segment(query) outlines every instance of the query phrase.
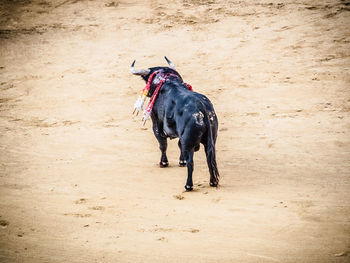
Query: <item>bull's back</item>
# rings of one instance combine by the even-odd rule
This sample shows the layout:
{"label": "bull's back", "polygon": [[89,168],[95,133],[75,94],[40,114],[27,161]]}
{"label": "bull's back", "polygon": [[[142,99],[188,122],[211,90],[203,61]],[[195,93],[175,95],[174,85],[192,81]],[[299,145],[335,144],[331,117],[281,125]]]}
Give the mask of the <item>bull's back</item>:
{"label": "bull's back", "polygon": [[[201,138],[206,132],[208,128],[213,130],[213,127],[208,127],[208,120],[215,125],[209,125],[212,126],[217,127],[217,121],[213,106],[208,98],[202,94],[182,89],[180,89],[173,92],[165,92],[159,95],[156,102],[158,117],[162,121],[164,133],[171,138],[179,137],[181,141],[186,138],[194,142],[194,144],[199,144]],[[217,133],[214,130],[211,132]]]}

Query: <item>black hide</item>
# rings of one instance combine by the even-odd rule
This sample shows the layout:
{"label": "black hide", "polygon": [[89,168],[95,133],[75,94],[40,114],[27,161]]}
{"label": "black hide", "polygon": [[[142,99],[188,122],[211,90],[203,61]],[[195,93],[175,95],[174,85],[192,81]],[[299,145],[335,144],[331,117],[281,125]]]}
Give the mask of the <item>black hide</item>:
{"label": "black hide", "polygon": [[200,144],[203,144],[207,159],[207,162],[210,174],[210,186],[217,186],[219,182],[219,173],[217,168],[215,152],[215,146],[218,128],[218,121],[212,104],[206,96],[190,90],[184,82],[178,72],[173,69],[166,67],[155,67],[149,69],[150,73],[142,77],[146,82],[153,72],[158,71],[153,79],[148,96],[152,96],[161,78],[166,79],[158,93],[151,115],[154,134],[158,141],[161,152],[161,157],[160,166],[164,167],[168,166],[168,160],[166,155],[167,143],[167,138],[180,138],[178,143],[181,152],[179,166],[187,166],[188,176],[185,187],[186,192],[193,189],[192,173],[194,168],[193,163],[193,156],[194,152],[199,150]]}

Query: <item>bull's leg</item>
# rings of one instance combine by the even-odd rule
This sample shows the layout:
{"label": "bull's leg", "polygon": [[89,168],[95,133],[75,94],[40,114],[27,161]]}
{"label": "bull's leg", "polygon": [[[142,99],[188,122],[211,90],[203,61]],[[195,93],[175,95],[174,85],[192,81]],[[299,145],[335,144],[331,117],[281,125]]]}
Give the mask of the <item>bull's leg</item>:
{"label": "bull's leg", "polygon": [[161,137],[159,135],[159,138],[157,138],[159,143],[159,147],[161,151],[161,155],[160,164],[159,164],[161,168],[167,167],[169,165],[166,153],[167,147],[167,138]]}
{"label": "bull's leg", "polygon": [[161,168],[167,167],[169,165],[168,160],[166,155],[167,145],[167,138],[161,135],[159,131],[162,130],[162,127],[158,127],[159,124],[157,119],[154,115],[150,115],[152,116],[153,127],[153,131],[155,136],[159,143],[159,147],[161,151],[161,157],[160,162],[159,164]]}
{"label": "bull's leg", "polygon": [[159,144],[159,148],[162,153],[162,155],[160,158],[160,160],[159,167],[163,168],[168,166],[169,165],[167,156],[166,155],[166,150],[168,146],[167,139],[166,137],[162,136],[162,134],[158,131],[162,131],[163,129],[163,125],[157,118],[155,114],[153,114],[151,115],[152,119],[152,121],[153,127],[152,125],[154,135],[157,139]]}
{"label": "bull's leg", "polygon": [[186,165],[186,163],[182,149],[181,141],[179,139],[178,144],[178,145],[180,149],[179,165],[181,167],[187,166]]}
{"label": "bull's leg", "polygon": [[191,150],[184,150],[184,156],[186,160],[186,162],[188,173],[187,181],[185,187],[185,191],[192,191],[193,189],[193,181],[192,176],[194,168],[193,161],[193,156],[194,152],[193,149]]}

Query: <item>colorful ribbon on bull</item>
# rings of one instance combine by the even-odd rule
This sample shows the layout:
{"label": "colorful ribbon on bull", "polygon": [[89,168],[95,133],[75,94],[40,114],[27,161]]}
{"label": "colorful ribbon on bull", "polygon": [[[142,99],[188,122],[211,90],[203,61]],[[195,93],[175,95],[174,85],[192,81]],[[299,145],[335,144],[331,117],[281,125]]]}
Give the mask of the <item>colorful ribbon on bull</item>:
{"label": "colorful ribbon on bull", "polygon": [[143,105],[146,99],[149,92],[150,87],[154,77],[158,72],[159,71],[154,71],[156,72],[152,73],[148,80],[146,85],[142,90],[137,100],[134,105],[134,108],[133,115],[137,109],[136,117],[138,115],[139,111],[142,111],[143,107]]}
{"label": "colorful ribbon on bull", "polygon": [[[143,107],[143,105],[146,99],[150,89],[150,87],[152,83],[154,78],[159,72],[160,71],[154,71],[150,76],[147,82],[145,87],[142,90],[137,100],[134,105],[134,108],[133,115],[137,109],[136,117],[138,115],[139,111],[142,111]],[[178,77],[177,75],[173,74],[168,74],[166,75],[161,77],[159,82],[153,94],[152,95],[150,100],[146,108],[143,112],[143,118],[144,122],[143,124],[144,126],[147,120],[148,120],[151,114],[155,101],[162,86],[168,76],[173,75]],[[184,83],[188,88],[190,91],[194,91],[191,85],[186,83]]]}

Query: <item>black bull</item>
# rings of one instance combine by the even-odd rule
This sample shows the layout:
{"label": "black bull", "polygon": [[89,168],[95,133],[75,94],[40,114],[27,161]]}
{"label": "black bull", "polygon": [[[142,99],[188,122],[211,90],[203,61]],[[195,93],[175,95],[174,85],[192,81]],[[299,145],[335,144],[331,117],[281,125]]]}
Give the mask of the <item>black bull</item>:
{"label": "black bull", "polygon": [[156,99],[151,113],[151,117],[153,124],[153,132],[159,143],[159,147],[161,151],[160,167],[164,167],[168,166],[168,161],[166,153],[167,147],[167,138],[179,138],[178,144],[181,152],[179,162],[180,166],[187,166],[188,174],[185,190],[190,192],[193,188],[192,174],[194,169],[193,162],[193,158],[194,152],[199,150],[201,142],[204,146],[210,175],[210,186],[217,186],[219,182],[219,174],[216,161],[215,146],[217,135],[218,125],[218,121],[212,104],[207,97],[196,92],[191,91],[183,81],[179,73],[175,70],[175,66],[165,57],[170,67],[154,67],[144,70],[134,70],[135,60],[132,64],[131,71],[134,75],[139,75],[147,82],[152,74],[156,72],[150,86],[149,92],[147,96],[151,98],[155,91],[158,83],[162,80],[164,80]]}

